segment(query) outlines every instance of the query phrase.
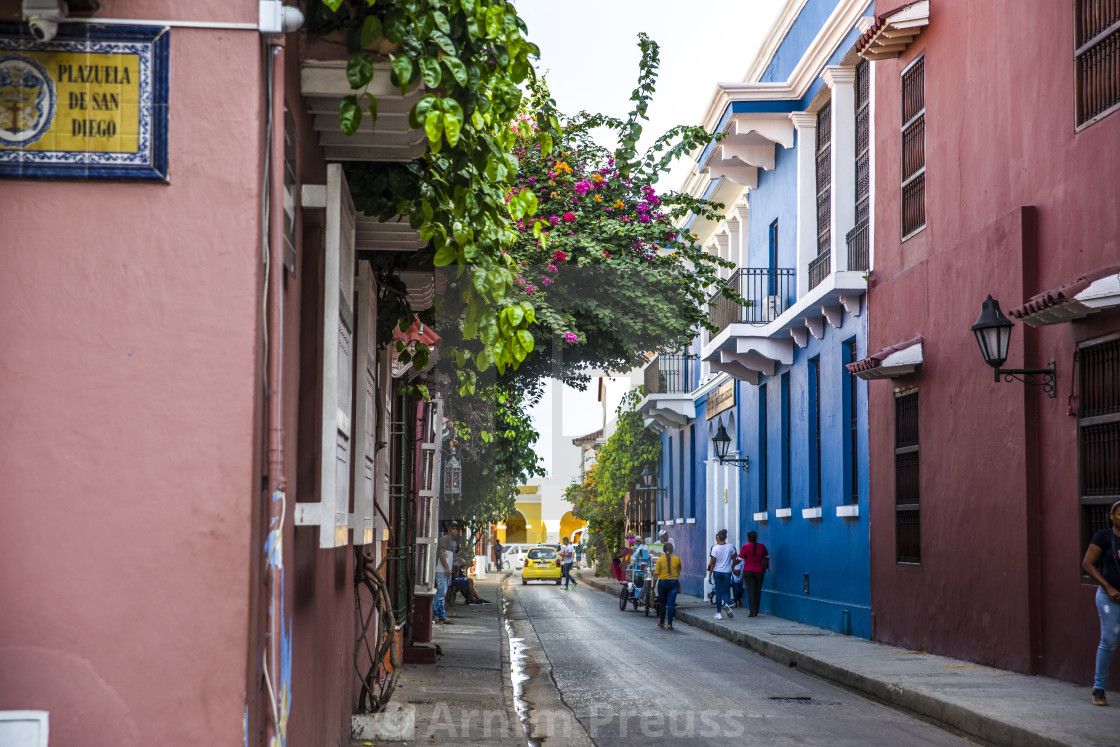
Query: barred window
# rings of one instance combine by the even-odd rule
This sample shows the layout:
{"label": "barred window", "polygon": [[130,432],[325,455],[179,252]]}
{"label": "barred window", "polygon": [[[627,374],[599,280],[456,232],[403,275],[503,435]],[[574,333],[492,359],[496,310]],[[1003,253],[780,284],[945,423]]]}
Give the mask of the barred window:
{"label": "barred window", "polygon": [[924,55],[911,64],[902,74],[902,152],[901,156],[902,170],[901,176],[902,182],[902,239],[907,238],[926,226],[925,199],[925,165],[924,142],[925,116],[924,93]]}
{"label": "barred window", "polygon": [[1120,498],[1120,335],[1107,339],[1085,344],[1077,351],[1079,497],[1081,516],[1081,554],[1085,551],[1095,532],[1110,526],[1107,509]]}
{"label": "barred window", "polygon": [[814,288],[830,274],[831,270],[831,141],[832,134],[831,121],[831,101],[817,112],[816,144],[816,194],[817,218],[816,222],[818,243],[817,256],[809,263],[809,288]]}
{"label": "barred window", "polygon": [[919,470],[918,391],[911,391],[897,394],[895,400],[895,489],[896,511],[896,563],[921,563],[919,495],[920,491]]}
{"label": "barred window", "polygon": [[758,387],[759,401],[758,413],[759,467],[758,512],[766,512],[768,508],[768,449],[767,426],[767,385],[763,384]]}
{"label": "barred window", "polygon": [[1076,0],[1075,76],[1076,80],[1076,117],[1078,126],[1089,124],[1115,111],[1120,105],[1120,0]]}
{"label": "barred window", "polygon": [[[845,418],[847,422],[845,450],[848,458],[849,479],[848,503],[857,505],[859,501],[859,464],[858,441],[858,378],[845,368],[841,371],[846,384],[845,401]],[[858,360],[857,354],[856,339],[845,342],[843,364],[849,364]]]}

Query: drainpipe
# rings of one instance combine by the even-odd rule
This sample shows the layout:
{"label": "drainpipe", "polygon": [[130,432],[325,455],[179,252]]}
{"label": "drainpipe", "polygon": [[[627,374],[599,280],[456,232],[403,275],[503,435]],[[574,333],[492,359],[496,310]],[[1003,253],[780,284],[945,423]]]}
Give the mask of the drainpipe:
{"label": "drainpipe", "polygon": [[267,297],[267,361],[266,384],[268,450],[267,455],[268,485],[268,538],[265,546],[268,595],[268,628],[263,666],[269,689],[270,716],[265,723],[265,744],[271,747],[286,743],[286,715],[282,712],[284,700],[281,661],[283,641],[284,602],[283,543],[286,478],[284,472],[284,437],[282,404],[283,316],[283,209],[285,48],[283,35],[268,40],[267,52],[270,111],[269,115],[267,171],[268,187],[266,218],[268,234]]}

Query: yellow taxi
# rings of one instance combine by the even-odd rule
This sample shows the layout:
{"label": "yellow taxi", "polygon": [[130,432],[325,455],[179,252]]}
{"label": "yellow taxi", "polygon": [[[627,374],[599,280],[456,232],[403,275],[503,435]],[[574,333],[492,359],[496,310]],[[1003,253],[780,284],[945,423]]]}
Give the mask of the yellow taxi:
{"label": "yellow taxi", "polygon": [[525,556],[524,565],[522,573],[522,585],[527,584],[528,580],[554,580],[558,586],[561,582],[561,571],[559,553],[556,549],[546,546],[540,546],[529,549]]}

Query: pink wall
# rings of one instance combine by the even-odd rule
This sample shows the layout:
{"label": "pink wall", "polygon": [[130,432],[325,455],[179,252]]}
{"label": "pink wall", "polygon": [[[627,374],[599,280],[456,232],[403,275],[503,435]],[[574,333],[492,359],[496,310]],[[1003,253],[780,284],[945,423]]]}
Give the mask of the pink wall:
{"label": "pink wall", "polygon": [[[0,572],[4,611],[0,626],[0,709],[49,709],[52,744],[150,745],[173,738],[181,744],[242,744],[246,688],[252,505],[258,490],[255,398],[260,388],[257,364],[260,269],[259,237],[261,92],[259,36],[254,32],[176,29],[171,32],[170,91],[170,184],[2,181],[0,187],[0,494],[4,496]],[[255,20],[256,3],[189,3],[194,20]],[[139,16],[162,18],[184,4],[102,2],[102,17]]]}
{"label": "pink wall", "polygon": [[[1112,311],[1075,324],[1035,329],[1017,323],[1008,367],[1040,367],[1053,358],[1058,365],[1058,398],[1049,400],[1040,390],[1017,383],[994,383],[969,330],[987,293],[999,299],[1005,311],[1041,291],[1117,260],[1120,217],[1114,203],[1120,182],[1120,117],[1114,116],[1079,133],[1074,133],[1073,5],[1069,3],[943,0],[931,4],[931,22],[901,59],[875,62],[875,267],[870,295],[870,351],[922,334],[925,338],[923,367],[915,378],[870,384],[872,527],[872,597],[876,639],[1016,669],[1081,681],[1090,676],[1098,632],[1091,587],[1081,585],[1075,420],[1067,415],[1075,341],[1120,328],[1120,316]],[[893,389],[920,385],[922,566],[919,570],[894,564]],[[899,82],[902,69],[924,51],[926,72],[927,229],[904,244],[899,241]],[[904,3],[894,2],[875,8],[879,14]]]}

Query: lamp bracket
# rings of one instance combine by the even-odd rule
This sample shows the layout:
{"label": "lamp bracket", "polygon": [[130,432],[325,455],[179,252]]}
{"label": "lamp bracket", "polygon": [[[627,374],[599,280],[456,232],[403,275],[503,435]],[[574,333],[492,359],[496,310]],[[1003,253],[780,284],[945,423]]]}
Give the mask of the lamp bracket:
{"label": "lamp bracket", "polygon": [[738,459],[723,457],[718,457],[720,464],[735,464],[741,467],[744,472],[749,472],[749,458]]}
{"label": "lamp bracket", "polygon": [[[1051,398],[1056,398],[1056,369],[1054,361],[1050,361],[1048,367],[1043,369],[1011,369],[995,368],[995,379],[997,383],[1003,375],[1005,383],[1016,380],[1029,385],[1042,387],[1044,392]],[[1034,380],[1037,375],[1041,380]]]}

